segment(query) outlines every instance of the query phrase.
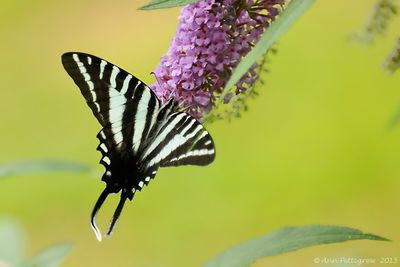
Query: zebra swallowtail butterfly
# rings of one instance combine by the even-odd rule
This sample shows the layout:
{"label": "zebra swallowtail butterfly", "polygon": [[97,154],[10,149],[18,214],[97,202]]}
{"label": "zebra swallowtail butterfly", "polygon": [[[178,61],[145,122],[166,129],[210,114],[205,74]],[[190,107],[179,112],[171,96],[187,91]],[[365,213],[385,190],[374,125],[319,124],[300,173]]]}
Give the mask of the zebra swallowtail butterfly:
{"label": "zebra swallowtail butterfly", "polygon": [[135,192],[139,191],[153,179],[159,167],[186,165],[208,165],[215,159],[215,148],[212,138],[202,125],[193,117],[179,109],[175,101],[171,100],[163,104],[159,101],[154,93],[140,80],[118,67],[98,57],[84,53],[70,52],[62,55],[62,63],[65,69],[80,89],[88,105],[103,128],[96,137],[101,141],[97,149],[103,154],[100,162],[105,168],[105,172],[101,179],[107,184],[104,190],[100,195],[91,214],[91,225],[99,242],[103,238],[95,222],[95,216],[110,193],[117,193],[121,191],[120,200],[115,211],[106,235],[111,234],[120,215],[126,199],[132,200]]}

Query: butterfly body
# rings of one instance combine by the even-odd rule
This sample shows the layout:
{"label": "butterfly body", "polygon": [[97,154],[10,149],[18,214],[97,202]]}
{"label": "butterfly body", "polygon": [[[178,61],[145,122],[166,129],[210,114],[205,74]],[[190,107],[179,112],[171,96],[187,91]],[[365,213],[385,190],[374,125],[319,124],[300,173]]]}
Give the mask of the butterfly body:
{"label": "butterfly body", "polygon": [[97,149],[103,154],[100,163],[106,168],[102,180],[106,183],[106,187],[98,199],[92,212],[91,223],[98,239],[101,240],[101,234],[95,223],[95,217],[102,204],[110,193],[120,193],[120,201],[116,209],[107,234],[111,234],[116,222],[119,217],[126,199],[132,200],[135,192],[139,191],[153,179],[160,167],[187,165],[197,165],[201,166],[210,164],[215,159],[215,148],[212,138],[202,125],[193,117],[179,109],[175,101],[171,100],[165,103],[161,103],[153,92],[140,80],[118,67],[98,57],[84,53],[70,52],[62,55],[62,63],[65,69],[80,89],[88,105],[103,128],[97,135],[100,143]]}
{"label": "butterfly body", "polygon": [[109,167],[107,171],[103,174],[102,181],[104,181],[110,192],[117,193],[122,190],[124,195],[125,193],[128,199],[132,199],[134,194],[135,188],[139,188],[139,183],[144,180],[143,175],[140,171],[140,164],[135,158],[131,157],[121,157],[117,155],[111,158],[112,163]]}

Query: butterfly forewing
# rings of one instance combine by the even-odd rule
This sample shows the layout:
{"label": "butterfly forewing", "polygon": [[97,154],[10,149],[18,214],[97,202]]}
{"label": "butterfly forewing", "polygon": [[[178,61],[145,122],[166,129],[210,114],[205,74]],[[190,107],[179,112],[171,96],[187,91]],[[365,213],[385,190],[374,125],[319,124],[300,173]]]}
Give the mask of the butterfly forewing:
{"label": "butterfly forewing", "polygon": [[136,153],[139,147],[143,135],[147,135],[151,127],[151,118],[157,115],[160,104],[156,97],[145,84],[135,77],[118,67],[104,60],[94,56],[82,53],[65,53],[62,58],[63,65],[80,89],[88,104],[95,116],[103,127],[102,133],[106,136],[105,143],[111,151],[116,147],[125,148],[132,147]]}
{"label": "butterfly forewing", "polygon": [[182,112],[177,112],[170,115],[166,122],[155,137],[151,139],[149,146],[147,146],[142,155],[142,161],[146,162],[148,167],[156,166],[167,167],[165,166],[194,165],[206,165],[211,163],[215,157],[214,143],[211,137],[201,124],[191,116]]}

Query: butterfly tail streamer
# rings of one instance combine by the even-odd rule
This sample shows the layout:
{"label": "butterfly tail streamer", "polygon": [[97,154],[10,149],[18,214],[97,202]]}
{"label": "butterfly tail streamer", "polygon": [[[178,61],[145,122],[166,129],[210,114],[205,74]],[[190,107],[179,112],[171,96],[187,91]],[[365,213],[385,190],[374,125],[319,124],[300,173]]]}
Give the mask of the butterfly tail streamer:
{"label": "butterfly tail streamer", "polygon": [[112,233],[119,218],[126,200],[127,199],[127,195],[122,192],[121,195],[121,197],[117,207],[115,211],[112,219],[108,230],[107,232],[107,236],[111,236]]}
{"label": "butterfly tail streamer", "polygon": [[101,194],[98,199],[95,205],[91,214],[91,226],[99,242],[103,241],[102,240],[102,236],[100,231],[96,224],[95,219],[97,213],[106,199],[110,192],[109,191],[107,187],[106,187]]}

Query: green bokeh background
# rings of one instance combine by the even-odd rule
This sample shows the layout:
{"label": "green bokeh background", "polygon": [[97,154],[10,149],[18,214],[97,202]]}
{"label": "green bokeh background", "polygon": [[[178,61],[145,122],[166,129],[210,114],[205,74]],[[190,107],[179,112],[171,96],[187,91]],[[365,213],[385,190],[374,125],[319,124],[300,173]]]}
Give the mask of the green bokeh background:
{"label": "green bokeh background", "polygon": [[[349,36],[361,28],[370,14],[374,1],[318,1],[279,42],[278,52],[267,65],[271,72],[263,76],[267,84],[259,89],[260,95],[249,103],[250,110],[232,122],[221,121],[208,125],[217,147],[216,162],[206,168],[192,167],[161,169],[154,181],[126,205],[113,237],[99,244],[89,226],[89,214],[104,185],[99,180],[103,170],[97,163],[100,157],[95,136],[100,128],[80,94],[78,89],[62,68],[60,55],[68,51],[83,51],[103,57],[135,74],[147,83],[154,82],[151,72],[167,49],[176,29],[179,10],[136,11],[145,1],[19,1],[3,0],[0,4],[1,55],[0,66],[1,84],[0,111],[1,134],[0,143],[0,163],[33,159],[56,158],[88,163],[97,171],[91,174],[58,173],[8,178],[0,181],[0,215],[13,215],[24,224],[29,237],[29,255],[48,245],[58,241],[71,240],[76,242],[75,250],[65,259],[64,266],[130,266],[157,267],[198,266],[219,252],[235,244],[287,225],[330,224],[350,226],[390,238],[393,242],[359,241],[312,248],[260,261],[253,266],[318,266],[312,262],[314,257],[358,257],[363,258],[400,257],[400,218],[399,213],[400,183],[400,126],[388,131],[387,125],[400,103],[400,73],[390,76],[381,69],[381,63],[392,48],[400,28],[399,16],[390,26],[386,34],[369,47],[349,41]],[[113,195],[98,216],[99,225],[104,231],[119,198]]]}

